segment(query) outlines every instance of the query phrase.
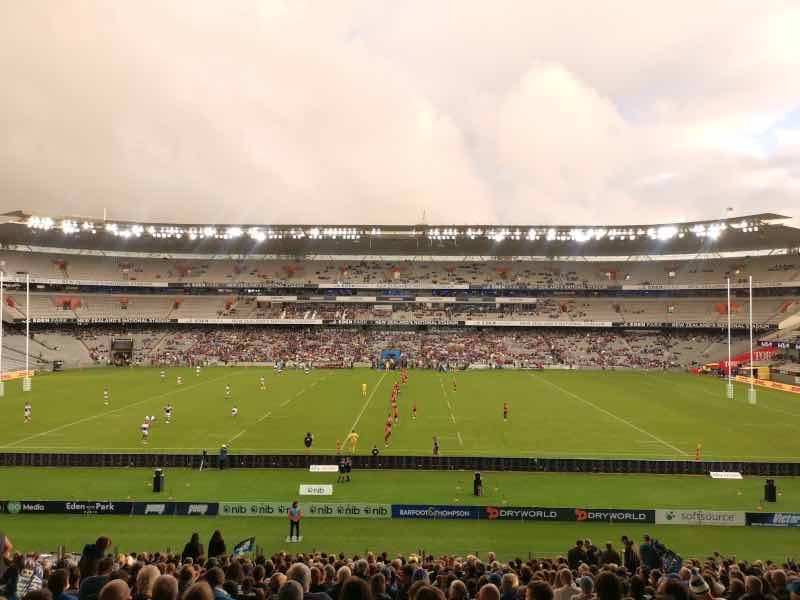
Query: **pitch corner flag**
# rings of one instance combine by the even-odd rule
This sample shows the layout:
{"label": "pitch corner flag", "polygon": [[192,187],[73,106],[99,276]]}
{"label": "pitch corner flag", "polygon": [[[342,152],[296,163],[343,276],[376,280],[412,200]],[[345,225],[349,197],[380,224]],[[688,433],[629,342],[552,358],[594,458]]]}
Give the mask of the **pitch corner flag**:
{"label": "pitch corner flag", "polygon": [[237,556],[248,553],[253,552],[255,548],[255,537],[251,537],[240,542],[234,547],[232,552],[233,556]]}

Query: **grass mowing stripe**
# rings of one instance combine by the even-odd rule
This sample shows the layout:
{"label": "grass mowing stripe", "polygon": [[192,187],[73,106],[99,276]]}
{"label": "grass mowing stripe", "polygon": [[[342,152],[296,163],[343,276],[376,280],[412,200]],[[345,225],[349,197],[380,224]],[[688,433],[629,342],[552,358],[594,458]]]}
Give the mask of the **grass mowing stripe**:
{"label": "grass mowing stripe", "polygon": [[689,454],[679,448],[630,422],[623,418],[568,390],[555,383],[551,382],[544,378],[537,378],[537,379],[558,390],[564,394],[568,395],[589,406],[611,417],[624,424],[672,449],[684,456],[689,456]]}
{"label": "grass mowing stripe", "polygon": [[99,418],[120,412],[126,409],[140,405],[159,398],[191,389],[216,381],[226,378],[227,374],[220,377],[213,379],[172,390],[153,396],[144,399],[113,410],[93,415],[68,423],[64,424],[52,429],[29,436],[2,446],[0,448],[10,448],[22,443],[36,438],[45,436],[82,423]]}

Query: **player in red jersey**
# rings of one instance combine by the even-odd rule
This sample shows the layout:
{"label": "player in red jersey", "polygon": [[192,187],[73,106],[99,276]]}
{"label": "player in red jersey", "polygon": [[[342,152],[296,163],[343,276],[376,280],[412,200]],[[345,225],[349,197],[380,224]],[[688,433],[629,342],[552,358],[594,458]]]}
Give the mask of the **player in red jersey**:
{"label": "player in red jersey", "polygon": [[417,416],[417,407],[416,400],[413,401],[412,410],[412,419],[415,420],[416,420]]}
{"label": "player in red jersey", "polygon": [[399,424],[399,410],[398,405],[396,400],[393,400],[391,405],[394,418],[394,422],[395,424]]}
{"label": "player in red jersey", "polygon": [[509,405],[508,401],[504,401],[503,406],[503,420],[506,421],[508,420],[509,409]]}
{"label": "player in red jersey", "polygon": [[388,447],[390,438],[392,434],[393,422],[391,414],[387,417],[387,421],[385,425],[384,436],[385,447]]}
{"label": "player in red jersey", "polygon": [[456,380],[454,377],[452,381],[453,390],[454,392],[457,391],[457,387]]}

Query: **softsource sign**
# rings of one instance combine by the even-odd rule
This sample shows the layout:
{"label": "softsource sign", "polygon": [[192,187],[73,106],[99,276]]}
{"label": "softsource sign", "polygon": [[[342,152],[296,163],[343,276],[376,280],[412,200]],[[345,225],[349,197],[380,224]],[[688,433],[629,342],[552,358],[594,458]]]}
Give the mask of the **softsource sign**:
{"label": "softsource sign", "polygon": [[655,523],[655,510],[649,510],[604,509],[586,509],[576,508],[574,511],[574,520],[578,522],[626,522],[649,523]]}
{"label": "softsource sign", "polygon": [[485,509],[485,518],[489,520],[543,521],[575,521],[575,509],[559,508],[527,507],[499,507],[487,506]]}
{"label": "softsource sign", "polygon": [[[339,518],[361,518],[374,519],[391,518],[391,506],[386,504],[336,503],[308,503],[304,502],[299,504],[305,516],[314,517]],[[291,506],[291,502],[221,502],[219,506],[219,515],[224,516],[259,517],[286,517],[288,511]]]}
{"label": "softsource sign", "polygon": [[441,519],[464,520],[475,520],[484,518],[484,507],[476,506],[436,505],[414,505],[396,504],[391,506],[391,510],[392,518],[419,519]]}
{"label": "softsource sign", "polygon": [[756,513],[748,512],[746,515],[746,525],[770,527],[800,527],[800,513]]}
{"label": "softsource sign", "polygon": [[746,525],[745,513],[738,511],[718,511],[697,509],[687,510],[674,509],[676,510],[656,510],[656,524],[698,525],[715,526],[742,526]]}

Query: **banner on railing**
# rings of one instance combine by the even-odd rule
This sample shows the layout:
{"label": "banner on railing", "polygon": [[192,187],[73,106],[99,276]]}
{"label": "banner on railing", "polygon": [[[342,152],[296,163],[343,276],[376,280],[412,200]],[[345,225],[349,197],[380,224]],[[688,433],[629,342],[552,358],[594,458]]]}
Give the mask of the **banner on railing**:
{"label": "banner on railing", "polygon": [[35,371],[31,370],[21,370],[17,371],[13,371],[4,373],[0,373],[0,381],[7,381],[19,379],[27,377],[32,377],[35,375]]}

